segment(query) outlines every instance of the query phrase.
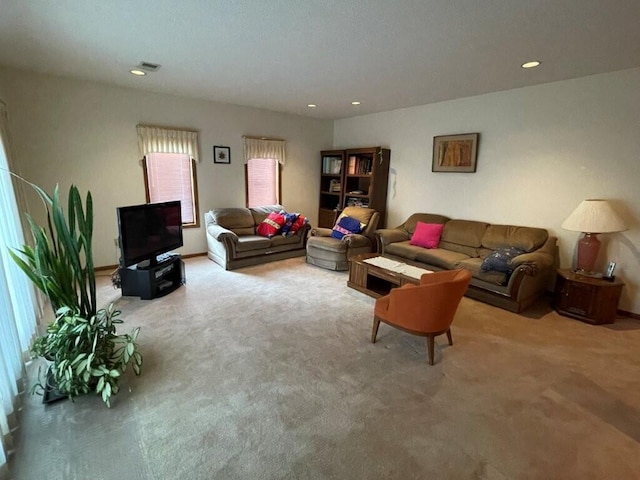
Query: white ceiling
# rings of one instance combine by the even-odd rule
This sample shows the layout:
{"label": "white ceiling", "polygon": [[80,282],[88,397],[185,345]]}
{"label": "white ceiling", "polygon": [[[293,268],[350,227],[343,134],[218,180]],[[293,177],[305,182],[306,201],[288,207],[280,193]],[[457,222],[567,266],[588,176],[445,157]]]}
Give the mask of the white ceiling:
{"label": "white ceiling", "polygon": [[[329,119],[343,118],[640,66],[640,0],[200,0],[0,0],[0,65],[142,89]],[[163,65],[159,71],[140,78],[127,73],[142,60]],[[525,70],[519,66],[530,59],[544,62],[537,69]],[[363,102],[360,106],[350,105],[353,100]],[[309,110],[308,102],[319,106]]]}

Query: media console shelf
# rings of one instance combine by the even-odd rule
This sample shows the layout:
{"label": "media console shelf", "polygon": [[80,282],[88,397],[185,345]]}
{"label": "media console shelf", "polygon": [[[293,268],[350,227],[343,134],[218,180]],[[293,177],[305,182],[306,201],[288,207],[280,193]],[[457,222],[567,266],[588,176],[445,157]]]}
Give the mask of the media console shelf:
{"label": "media console shelf", "polygon": [[184,263],[179,255],[175,255],[164,261],[160,262],[156,265],[145,268],[138,268],[136,265],[119,269],[122,293],[123,296],[138,296],[142,299],[152,299],[163,296],[175,290],[183,284],[185,279],[184,270]]}

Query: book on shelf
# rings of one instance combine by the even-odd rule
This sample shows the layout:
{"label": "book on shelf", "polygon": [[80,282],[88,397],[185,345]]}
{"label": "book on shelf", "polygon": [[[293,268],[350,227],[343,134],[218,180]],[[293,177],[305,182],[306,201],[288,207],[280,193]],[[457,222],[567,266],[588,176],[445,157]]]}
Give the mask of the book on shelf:
{"label": "book on shelf", "polygon": [[350,175],[356,174],[357,165],[358,161],[357,157],[353,156],[349,156],[348,170],[348,174],[352,174]]}
{"label": "book on shelf", "polygon": [[360,158],[358,164],[357,174],[359,175],[363,175],[371,173],[371,160],[367,158]]}
{"label": "book on shelf", "polygon": [[366,175],[372,173],[372,163],[370,158],[365,158],[354,156],[350,156],[348,160],[347,169],[347,174],[352,175]]}
{"label": "book on shelf", "polygon": [[347,197],[346,199],[345,206],[347,206],[368,207],[369,205],[368,199],[364,198]]}
{"label": "book on shelf", "polygon": [[323,157],[322,170],[322,174],[340,174],[341,170],[342,163],[342,159],[337,157]]}

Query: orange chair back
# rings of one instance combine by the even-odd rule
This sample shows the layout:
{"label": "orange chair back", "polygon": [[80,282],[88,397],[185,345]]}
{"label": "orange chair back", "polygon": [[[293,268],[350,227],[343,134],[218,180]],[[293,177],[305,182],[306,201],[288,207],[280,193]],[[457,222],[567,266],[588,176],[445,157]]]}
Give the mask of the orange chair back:
{"label": "orange chair back", "polygon": [[444,332],[448,330],[453,320],[459,304],[471,280],[471,273],[467,270],[461,269],[430,273],[422,276],[420,285],[408,285],[391,290],[390,294],[377,300],[374,313],[386,321],[407,330],[418,333],[431,333]]}

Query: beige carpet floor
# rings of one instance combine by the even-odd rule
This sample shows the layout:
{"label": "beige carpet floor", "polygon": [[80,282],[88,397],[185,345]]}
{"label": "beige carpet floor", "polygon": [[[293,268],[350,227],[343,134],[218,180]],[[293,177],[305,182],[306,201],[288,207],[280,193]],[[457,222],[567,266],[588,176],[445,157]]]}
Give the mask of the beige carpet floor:
{"label": "beige carpet floor", "polygon": [[[125,376],[122,390],[108,410],[95,395],[43,406],[40,397],[27,397],[11,467],[16,480],[71,479],[83,480],[238,479],[640,479],[640,321],[622,318],[610,326],[592,326],[558,315],[543,303],[521,316],[464,298],[452,328],[454,346],[447,346],[445,336],[437,340],[435,367],[427,364],[425,340],[381,324],[377,344],[370,344],[373,299],[346,287],[346,275],[307,265],[302,257],[227,273],[203,256],[186,261],[187,284],[165,297],[149,301],[123,296],[102,276],[99,294],[103,304],[116,300],[128,328],[141,325],[140,343],[144,356],[143,376]],[[36,361],[29,367],[32,376],[37,368]]]}

